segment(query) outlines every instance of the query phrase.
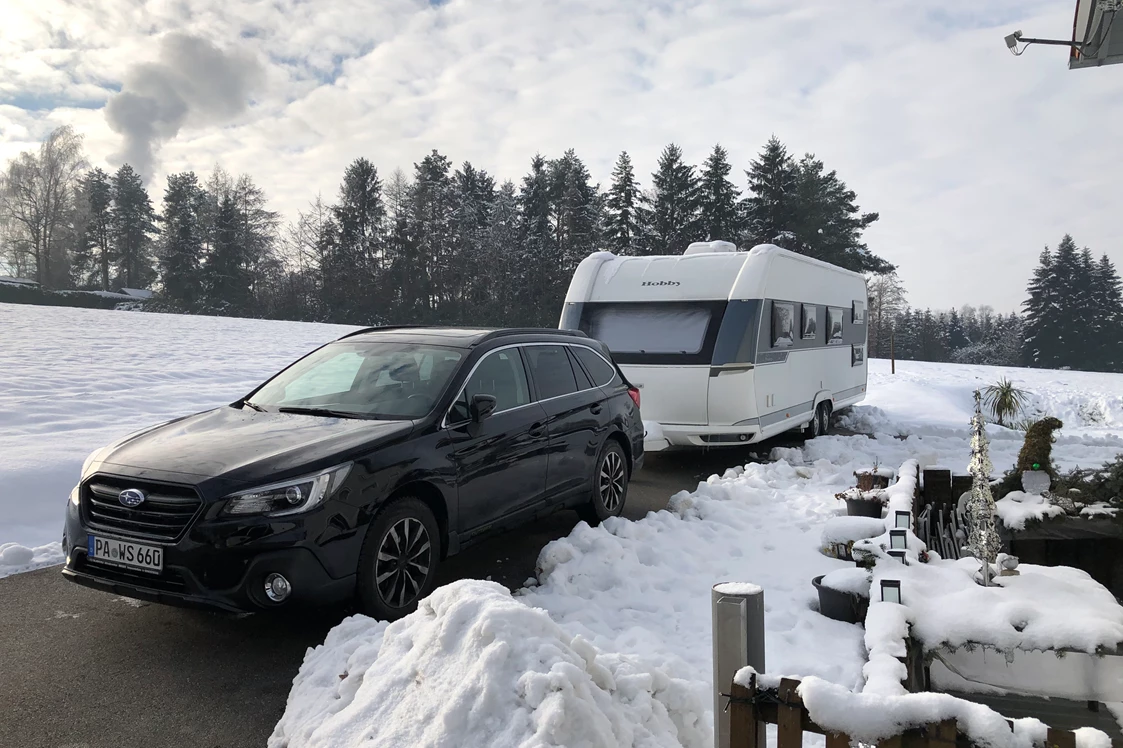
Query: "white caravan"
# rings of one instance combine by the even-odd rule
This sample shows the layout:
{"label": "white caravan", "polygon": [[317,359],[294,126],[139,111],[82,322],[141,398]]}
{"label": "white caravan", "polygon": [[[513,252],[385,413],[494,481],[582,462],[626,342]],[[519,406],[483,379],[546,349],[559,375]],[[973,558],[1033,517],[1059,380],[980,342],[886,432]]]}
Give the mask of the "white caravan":
{"label": "white caravan", "polygon": [[645,450],[656,451],[670,447],[728,446],[758,441],[793,428],[806,427],[815,435],[826,433],[831,412],[864,399],[867,384],[866,341],[867,291],[864,276],[772,245],[760,245],[744,253],[728,242],[692,243],[682,256],[619,257],[607,252],[595,253],[580,263],[572,279],[559,326],[563,329],[579,329],[606,343],[627,377],[641,392],[641,409],[647,430]]}

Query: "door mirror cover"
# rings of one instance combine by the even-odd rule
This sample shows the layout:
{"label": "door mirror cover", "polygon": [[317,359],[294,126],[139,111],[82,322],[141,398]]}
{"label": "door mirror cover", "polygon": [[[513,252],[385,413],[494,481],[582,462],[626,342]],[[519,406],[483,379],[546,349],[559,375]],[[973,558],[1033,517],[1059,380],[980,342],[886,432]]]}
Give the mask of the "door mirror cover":
{"label": "door mirror cover", "polygon": [[481,422],[492,414],[495,409],[497,404],[497,400],[494,396],[486,394],[475,394],[472,398],[469,407],[470,416],[474,422]]}

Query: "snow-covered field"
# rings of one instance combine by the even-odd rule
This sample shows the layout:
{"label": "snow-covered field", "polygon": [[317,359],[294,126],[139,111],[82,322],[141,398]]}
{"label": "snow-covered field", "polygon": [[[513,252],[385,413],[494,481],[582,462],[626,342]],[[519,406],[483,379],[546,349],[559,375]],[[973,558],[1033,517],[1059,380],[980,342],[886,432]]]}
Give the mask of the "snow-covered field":
{"label": "snow-covered field", "polygon": [[[309,652],[271,746],[352,745],[373,737],[380,744],[441,745],[703,745],[711,742],[710,586],[721,581],[750,581],[765,588],[769,672],[815,676],[848,688],[861,687],[865,657],[861,628],[829,620],[815,613],[811,577],[847,566],[817,553],[824,521],[845,511],[833,494],[853,484],[853,471],[874,463],[894,469],[909,458],[962,470],[967,464],[972,391],[1007,376],[1029,392],[1032,413],[1055,415],[1065,422],[1053,452],[1061,468],[1097,465],[1123,451],[1123,376],[903,362],[891,376],[888,362],[873,360],[867,402],[847,416],[847,426],[873,435],[821,437],[800,448],[773,449],[771,463],[737,466],[669,499],[669,508],[638,521],[612,520],[595,529],[583,524],[542,550],[537,578],[513,595],[499,586],[469,580],[441,589],[415,614],[392,625],[354,616],[332,631],[324,645]],[[63,504],[88,452],[141,426],[233,400],[298,354],[338,336],[345,328],[323,325],[0,305],[5,344],[0,350],[0,449],[7,458],[0,469],[0,575],[58,560],[57,542]],[[1023,435],[991,426],[991,457],[999,472],[1012,464]]]}
{"label": "snow-covered field", "polygon": [[86,456],[96,449],[140,428],[235,400],[296,357],[353,329],[340,326],[208,317],[197,317],[27,305],[0,304],[0,509],[0,576],[62,561],[59,544],[64,506]]}

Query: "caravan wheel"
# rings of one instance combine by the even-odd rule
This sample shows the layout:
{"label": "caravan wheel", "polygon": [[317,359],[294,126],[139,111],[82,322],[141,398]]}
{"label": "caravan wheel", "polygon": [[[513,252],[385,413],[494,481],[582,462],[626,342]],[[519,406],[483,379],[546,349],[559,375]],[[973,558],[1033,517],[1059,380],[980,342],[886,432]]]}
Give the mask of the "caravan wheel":
{"label": "caravan wheel", "polygon": [[818,435],[828,435],[830,430],[831,410],[831,405],[827,402],[823,402],[818,406],[817,413],[817,419],[820,423],[818,429]]}

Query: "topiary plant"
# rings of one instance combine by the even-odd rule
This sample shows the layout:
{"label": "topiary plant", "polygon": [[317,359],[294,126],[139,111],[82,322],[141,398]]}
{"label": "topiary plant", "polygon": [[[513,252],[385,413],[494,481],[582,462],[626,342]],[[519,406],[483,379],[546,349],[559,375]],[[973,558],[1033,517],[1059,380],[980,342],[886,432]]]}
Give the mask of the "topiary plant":
{"label": "topiary plant", "polygon": [[1015,473],[1019,474],[1028,471],[1040,470],[1045,471],[1053,478],[1057,478],[1057,473],[1051,459],[1051,449],[1055,438],[1053,432],[1063,427],[1063,423],[1059,419],[1050,416],[1037,421],[1027,429],[1025,439],[1016,462]]}

